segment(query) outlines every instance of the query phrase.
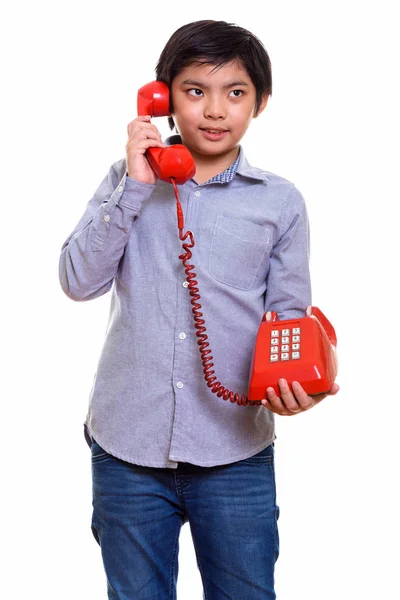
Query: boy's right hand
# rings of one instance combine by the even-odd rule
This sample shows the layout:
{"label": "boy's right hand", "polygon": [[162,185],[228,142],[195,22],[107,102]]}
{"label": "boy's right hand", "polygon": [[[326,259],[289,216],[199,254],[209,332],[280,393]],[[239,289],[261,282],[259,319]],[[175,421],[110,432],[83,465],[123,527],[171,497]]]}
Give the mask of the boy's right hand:
{"label": "boy's right hand", "polygon": [[156,176],[145,156],[147,149],[153,147],[158,147],[162,148],[167,146],[162,142],[161,135],[158,130],[150,121],[151,116],[139,116],[129,123],[127,127],[128,135],[128,140],[126,144],[126,160],[128,176],[144,183],[154,184],[157,180]]}

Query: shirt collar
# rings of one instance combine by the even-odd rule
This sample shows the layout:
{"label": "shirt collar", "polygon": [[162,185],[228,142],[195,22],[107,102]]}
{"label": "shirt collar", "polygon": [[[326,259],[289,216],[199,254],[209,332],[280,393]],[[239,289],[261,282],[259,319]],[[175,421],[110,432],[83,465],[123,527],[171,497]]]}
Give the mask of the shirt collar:
{"label": "shirt collar", "polygon": [[[239,153],[238,158],[224,173],[233,168],[233,173],[231,177],[228,176],[228,182],[234,177],[236,173],[244,177],[268,182],[269,180],[267,173],[249,164],[244,154],[242,146],[239,146]],[[165,140],[166,145],[178,144],[182,143],[180,135],[172,135]],[[227,182],[225,178],[221,178],[221,174],[220,174],[206,183],[217,181]],[[237,166],[234,164],[237,163]]]}

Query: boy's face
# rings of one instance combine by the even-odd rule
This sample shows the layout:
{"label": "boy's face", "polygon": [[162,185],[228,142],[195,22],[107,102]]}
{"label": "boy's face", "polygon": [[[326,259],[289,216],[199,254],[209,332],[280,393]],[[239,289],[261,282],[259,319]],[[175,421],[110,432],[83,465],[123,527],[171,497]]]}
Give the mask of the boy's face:
{"label": "boy's face", "polygon": [[[171,88],[173,104],[172,117],[184,143],[196,158],[196,155],[215,157],[232,153],[238,153],[236,149],[255,115],[256,90],[246,70],[239,61],[235,60],[215,69],[215,65],[195,63],[186,67],[174,78]],[[259,115],[267,104],[268,97],[266,95],[258,112]]]}

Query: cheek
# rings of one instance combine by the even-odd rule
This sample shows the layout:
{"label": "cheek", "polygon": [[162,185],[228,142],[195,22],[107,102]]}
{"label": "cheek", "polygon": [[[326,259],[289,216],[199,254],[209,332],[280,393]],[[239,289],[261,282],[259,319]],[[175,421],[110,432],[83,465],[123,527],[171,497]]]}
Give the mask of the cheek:
{"label": "cheek", "polygon": [[243,130],[247,130],[247,129],[250,125],[253,119],[253,110],[246,115],[244,117],[243,113],[240,115],[238,115],[238,119],[240,119],[240,129]]}
{"label": "cheek", "polygon": [[191,127],[195,127],[201,113],[196,105],[188,103],[184,104],[186,105],[181,105],[176,108],[175,115],[175,122],[180,124],[181,128],[190,129]]}

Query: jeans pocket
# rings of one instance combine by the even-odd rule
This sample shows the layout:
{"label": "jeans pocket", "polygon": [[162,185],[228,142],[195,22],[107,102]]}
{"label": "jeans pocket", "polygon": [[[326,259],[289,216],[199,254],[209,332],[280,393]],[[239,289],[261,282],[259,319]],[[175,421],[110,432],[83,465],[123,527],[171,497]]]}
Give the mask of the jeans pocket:
{"label": "jeans pocket", "polygon": [[102,462],[103,461],[112,458],[112,456],[108,453],[93,439],[92,441],[91,452],[91,457],[92,463]]}
{"label": "jeans pocket", "polygon": [[273,444],[271,444],[256,454],[244,460],[243,462],[250,463],[260,464],[261,463],[273,463],[274,459],[274,448]]}

